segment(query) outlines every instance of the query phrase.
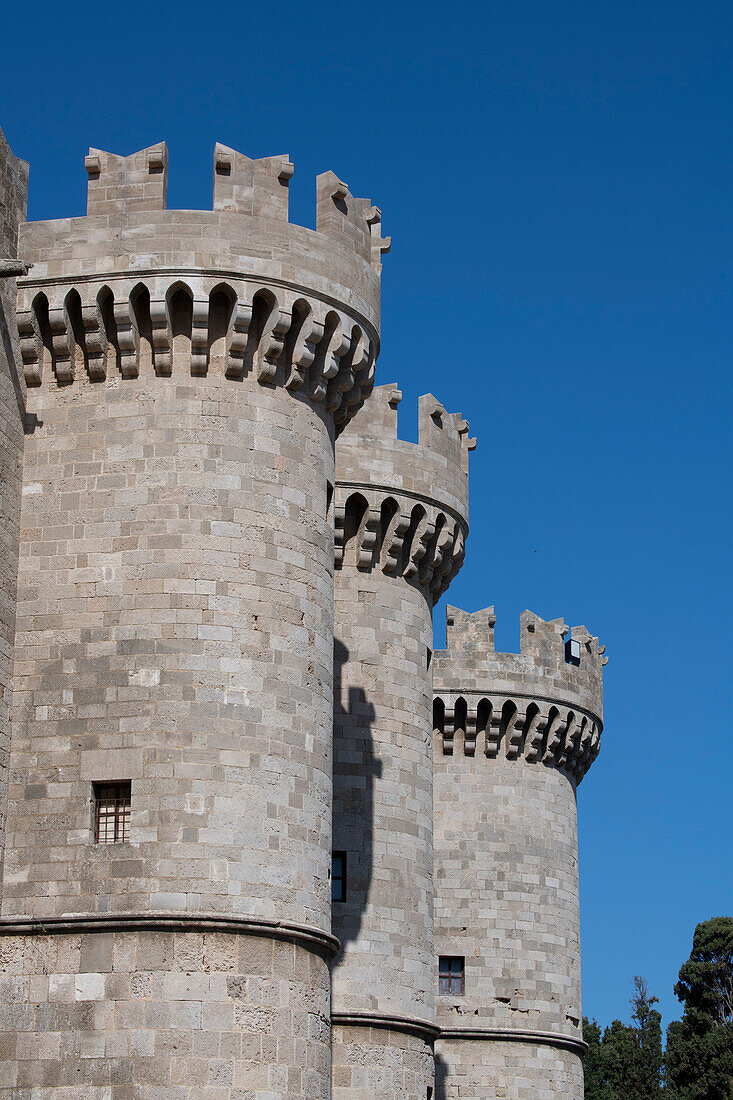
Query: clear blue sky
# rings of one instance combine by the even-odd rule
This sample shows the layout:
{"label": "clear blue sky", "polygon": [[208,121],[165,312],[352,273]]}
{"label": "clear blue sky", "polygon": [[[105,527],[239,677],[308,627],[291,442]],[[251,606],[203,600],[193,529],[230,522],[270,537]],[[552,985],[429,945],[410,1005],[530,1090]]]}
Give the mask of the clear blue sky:
{"label": "clear blue sky", "polygon": [[394,237],[384,268],[381,381],[400,380],[404,432],[414,432],[416,397],[427,390],[468,417],[480,443],[472,465],[472,525],[466,565],[450,591],[450,601],[470,610],[496,603],[498,645],[516,649],[521,609],[586,625],[607,644],[606,727],[601,756],[579,790],[585,1011],[604,1022],[626,1014],[632,974],[642,973],[661,999],[666,1024],[679,1008],[671,990],[698,921],[733,912],[731,861],[731,445],[733,5],[721,2],[668,0],[357,3],[82,3],[10,5],[4,11],[0,121],[15,152],[31,162],[31,218],[83,214],[86,179],[82,161],[89,144],[126,154],[164,138],[170,149],[169,206],[202,208],[210,204],[213,142],[219,140],[256,157],[288,151],[296,166],[291,202],[292,220],[314,224],[314,174],[330,168],[382,208],[384,232]]}

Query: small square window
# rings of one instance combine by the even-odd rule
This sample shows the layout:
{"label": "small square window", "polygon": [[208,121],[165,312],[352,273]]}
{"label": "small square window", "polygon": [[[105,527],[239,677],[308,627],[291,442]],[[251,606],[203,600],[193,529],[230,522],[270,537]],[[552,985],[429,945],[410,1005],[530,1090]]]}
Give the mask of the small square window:
{"label": "small square window", "polygon": [[331,881],[332,902],[344,902],[346,899],[346,869],[347,861],[346,852],[342,851],[333,851],[332,856]]}
{"label": "small square window", "polygon": [[450,995],[464,995],[464,986],[465,962],[464,957],[454,956],[439,956],[439,993]]}
{"label": "small square window", "polygon": [[129,842],[129,835],[131,804],[131,781],[93,783],[94,813],[94,841],[99,844],[113,844]]}

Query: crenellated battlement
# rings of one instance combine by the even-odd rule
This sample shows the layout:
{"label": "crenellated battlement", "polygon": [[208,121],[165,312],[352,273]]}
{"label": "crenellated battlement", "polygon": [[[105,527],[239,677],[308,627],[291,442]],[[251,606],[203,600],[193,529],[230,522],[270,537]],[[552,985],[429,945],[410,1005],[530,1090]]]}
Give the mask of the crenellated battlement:
{"label": "crenellated battlement", "polygon": [[[167,210],[168,149],[164,141],[125,157],[92,147],[84,161],[88,177],[87,217],[104,217],[112,224],[124,221],[130,214]],[[289,183],[295,171],[287,153],[255,159],[217,142],[214,151],[213,210],[257,219],[268,218],[288,224]],[[348,186],[330,170],[316,177],[317,233],[329,237],[355,252],[379,271],[381,264],[381,255],[389,251],[391,240],[380,236],[381,211],[368,200],[351,195]]]}
{"label": "crenellated battlement", "polygon": [[547,621],[527,610],[520,617],[521,640],[519,653],[496,653],[494,642],[495,615],[493,606],[470,614],[449,605],[446,614],[446,650],[434,653],[435,730],[445,754],[453,754],[456,738],[463,742],[463,752],[474,756],[477,742],[489,758],[503,754],[512,759],[523,756],[530,762],[542,762],[562,767],[580,781],[599,751],[602,726],[602,668],[607,662],[604,646],[583,626],[568,628],[562,619]]}
{"label": "crenellated battlement", "polygon": [[215,146],[212,211],[166,210],[168,150],[162,142],[125,157],[92,148],[84,161],[88,176],[88,216],[22,225],[19,258],[33,270],[18,282],[18,322],[28,386],[137,377],[147,370],[164,377],[182,371],[198,377],[217,370],[236,381],[252,373],[260,384],[281,384],[323,403],[341,429],[371,391],[378,348],[380,256],[390,245],[379,236],[380,213],[368,200],[356,198],[331,171],[317,180],[317,230],[309,230],[288,222],[288,185],[295,169],[285,154],[254,160],[220,143]]}
{"label": "crenellated battlement", "polygon": [[369,399],[339,438],[336,455],[336,567],[341,567],[351,555],[358,569],[366,570],[379,565],[384,571],[414,579],[428,590],[435,601],[444,592],[462,564],[468,527],[468,454],[476,445],[468,436],[469,424],[458,414],[449,414],[431,394],[419,398],[419,442],[415,444],[398,438],[397,410],[402,394],[394,383],[376,387]]}

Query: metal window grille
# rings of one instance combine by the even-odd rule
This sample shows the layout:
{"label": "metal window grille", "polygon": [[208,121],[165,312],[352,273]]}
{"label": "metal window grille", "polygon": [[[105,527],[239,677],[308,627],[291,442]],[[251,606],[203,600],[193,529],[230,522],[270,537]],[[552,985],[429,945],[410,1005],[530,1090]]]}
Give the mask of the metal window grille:
{"label": "metal window grille", "polygon": [[111,783],[97,783],[93,784],[94,802],[94,838],[96,843],[103,844],[125,843],[129,841],[131,805],[131,781]]}
{"label": "metal window grille", "polygon": [[465,964],[464,957],[452,956],[439,956],[439,994],[464,994],[465,979]]}
{"label": "metal window grille", "polygon": [[340,851],[334,851],[332,855],[331,882],[331,891],[332,901],[341,902],[346,901],[346,852]]}

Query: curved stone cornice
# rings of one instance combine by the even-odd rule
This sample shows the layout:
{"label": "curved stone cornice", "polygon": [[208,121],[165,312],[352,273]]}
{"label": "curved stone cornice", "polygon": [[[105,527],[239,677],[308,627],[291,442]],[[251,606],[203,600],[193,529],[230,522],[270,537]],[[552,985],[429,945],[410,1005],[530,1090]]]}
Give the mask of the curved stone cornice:
{"label": "curved stone cornice", "polygon": [[318,949],[334,956],[341,949],[338,939],[324,930],[303,924],[259,918],[226,916],[213,913],[198,914],[170,911],[108,914],[84,913],[32,918],[28,917],[7,917],[0,920],[0,936],[20,935],[71,934],[86,932],[151,931],[228,933],[243,935],[265,936],[297,943],[309,949]]}
{"label": "curved stone cornice", "polygon": [[529,611],[521,613],[521,653],[496,653],[494,645],[495,614],[493,606],[470,614],[450,605],[446,610],[446,649],[434,653],[435,730],[441,741],[443,754],[451,755],[457,737],[465,755],[473,756],[477,749],[491,759],[500,756],[563,768],[579,783],[598,754],[603,723],[603,667],[606,663],[605,650],[583,625],[569,629],[562,619],[546,621]]}
{"label": "curved stone cornice", "polygon": [[364,483],[337,482],[334,517],[335,529],[335,567],[339,569],[352,565],[365,573],[377,568],[392,576],[400,576],[424,589],[433,602],[438,600],[460,568],[465,556],[465,541],[468,531],[467,522],[454,512],[420,495]]}
{"label": "curved stone cornice", "polygon": [[537,1045],[545,1045],[570,1050],[583,1058],[589,1046],[584,1040],[552,1032],[495,1028],[441,1028],[439,1039],[497,1042],[513,1042]]}
{"label": "curved stone cornice", "polygon": [[35,387],[45,384],[68,384],[82,379],[97,383],[113,377],[138,378],[147,356],[151,371],[162,378],[173,374],[173,338],[182,333],[186,341],[184,371],[199,378],[218,370],[234,382],[252,375],[260,385],[284,385],[290,392],[300,392],[324,406],[340,429],[352,417],[372,388],[379,335],[373,327],[349,309],[284,282],[277,285],[243,277],[223,279],[220,273],[148,273],[137,272],[107,277],[101,276],[75,282],[29,280],[19,288],[18,329],[27,385]]}
{"label": "curved stone cornice", "polygon": [[579,707],[572,707],[537,694],[468,692],[445,692],[436,687],[434,706],[434,731],[444,755],[453,755],[456,741],[466,756],[474,756],[477,749],[490,759],[502,756],[512,760],[523,759],[530,763],[539,763],[564,769],[579,783],[599,753],[602,728],[602,718]]}
{"label": "curved stone cornice", "polygon": [[434,1040],[440,1033],[439,1027],[432,1022],[415,1017],[387,1015],[373,1012],[331,1011],[331,1021],[333,1025],[348,1027],[372,1027],[394,1031],[417,1036],[432,1044]]}

